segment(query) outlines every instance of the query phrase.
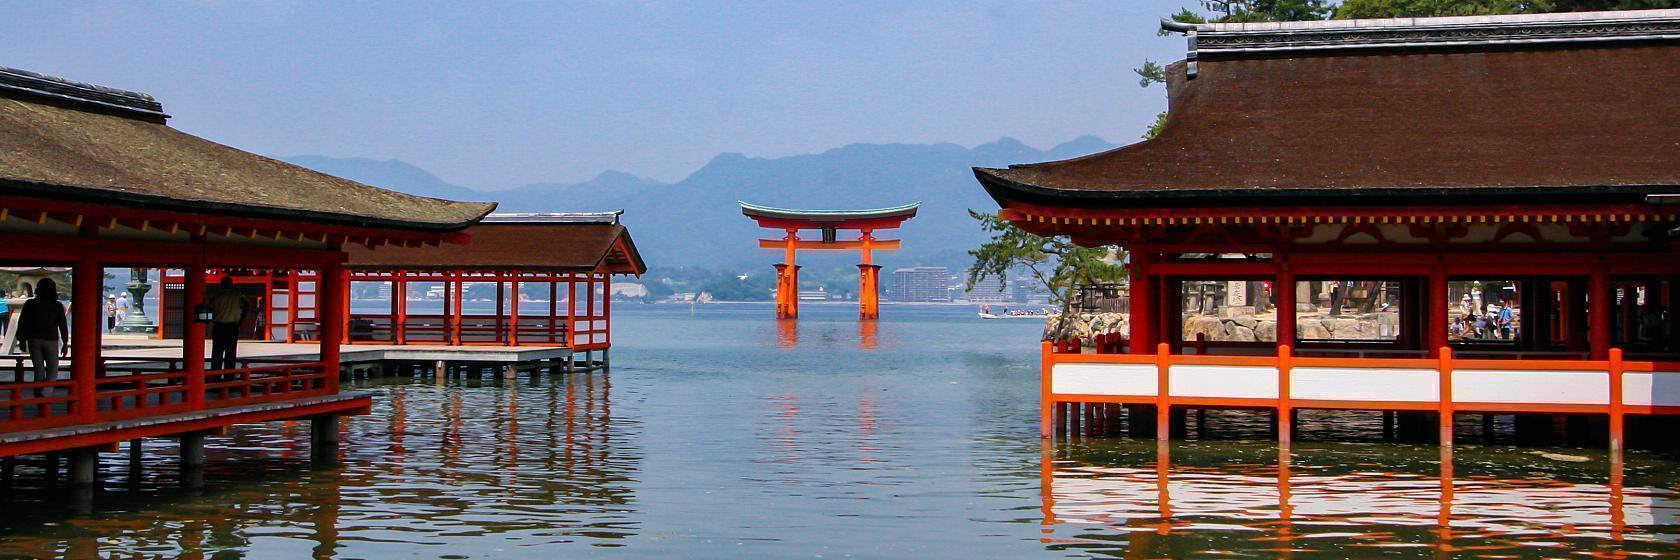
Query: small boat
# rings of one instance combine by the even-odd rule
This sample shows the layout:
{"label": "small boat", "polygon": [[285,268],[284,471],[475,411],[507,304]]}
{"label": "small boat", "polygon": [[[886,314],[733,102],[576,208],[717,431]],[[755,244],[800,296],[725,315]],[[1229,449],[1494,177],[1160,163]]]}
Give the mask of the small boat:
{"label": "small boat", "polygon": [[999,313],[993,313],[989,306],[984,306],[978,314],[981,319],[1042,319],[1054,315],[1049,309],[1041,309],[1036,311],[1019,309],[1013,310],[1005,308]]}

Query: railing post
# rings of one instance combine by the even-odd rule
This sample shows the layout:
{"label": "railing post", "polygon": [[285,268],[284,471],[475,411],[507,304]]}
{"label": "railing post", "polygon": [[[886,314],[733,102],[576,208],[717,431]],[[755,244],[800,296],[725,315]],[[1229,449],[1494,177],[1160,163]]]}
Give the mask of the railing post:
{"label": "railing post", "polygon": [[1290,344],[1280,344],[1278,348],[1277,363],[1278,387],[1277,409],[1278,413],[1278,436],[1280,445],[1286,447],[1292,443],[1292,413],[1291,392],[1292,348]]}
{"label": "railing post", "polygon": [[1041,341],[1041,376],[1040,385],[1041,407],[1041,437],[1045,439],[1054,439],[1053,410],[1056,404],[1052,395],[1052,386],[1055,357],[1051,341]]}
{"label": "railing post", "polygon": [[1158,369],[1157,412],[1157,440],[1163,442],[1169,440],[1171,423],[1170,412],[1169,376],[1171,356],[1169,343],[1162,342],[1156,345],[1156,364]]}
{"label": "railing post", "polygon": [[1622,451],[1625,424],[1625,417],[1623,399],[1623,376],[1625,365],[1623,359],[1623,351],[1619,348],[1610,348],[1609,353],[1608,369],[1609,383],[1609,403],[1608,407],[1609,421],[1609,445],[1612,456],[1617,458]]}
{"label": "railing post", "polygon": [[1453,446],[1453,419],[1454,413],[1453,390],[1453,362],[1452,351],[1450,347],[1442,347],[1439,351],[1439,381],[1440,387],[1439,408],[1440,444],[1444,446]]}

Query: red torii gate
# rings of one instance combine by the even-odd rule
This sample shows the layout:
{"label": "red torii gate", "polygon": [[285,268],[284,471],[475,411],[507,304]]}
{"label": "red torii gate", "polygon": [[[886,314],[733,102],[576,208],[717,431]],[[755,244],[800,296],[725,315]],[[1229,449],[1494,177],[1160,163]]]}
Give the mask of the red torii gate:
{"label": "red torii gate", "polygon": [[[785,230],[786,234],[782,239],[759,239],[760,248],[785,250],[785,262],[774,265],[777,271],[777,318],[797,318],[799,304],[797,250],[857,250],[861,251],[859,304],[861,320],[879,318],[879,266],[872,263],[872,250],[897,250],[900,246],[900,240],[874,238],[873,231],[881,229],[894,229],[917,214],[919,203],[887,208],[860,210],[797,210],[767,207],[738,202],[744,214],[765,228]],[[801,230],[818,230],[822,231],[820,240],[802,240],[797,233]],[[838,230],[859,230],[859,238],[852,240],[837,240]]]}

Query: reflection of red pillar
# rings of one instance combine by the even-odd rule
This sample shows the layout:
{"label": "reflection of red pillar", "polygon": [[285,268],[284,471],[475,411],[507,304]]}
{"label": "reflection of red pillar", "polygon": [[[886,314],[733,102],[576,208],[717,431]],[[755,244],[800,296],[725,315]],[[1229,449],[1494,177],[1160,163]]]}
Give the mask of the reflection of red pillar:
{"label": "reflection of red pillar", "polygon": [[881,267],[877,265],[867,264],[858,265],[860,272],[860,290],[859,294],[860,320],[870,320],[879,318],[879,295],[878,278]]}

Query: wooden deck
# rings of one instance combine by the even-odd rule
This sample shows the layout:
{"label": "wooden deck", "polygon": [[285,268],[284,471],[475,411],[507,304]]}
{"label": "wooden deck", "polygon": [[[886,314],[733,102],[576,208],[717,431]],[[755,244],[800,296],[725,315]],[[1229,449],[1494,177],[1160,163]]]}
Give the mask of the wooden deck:
{"label": "wooden deck", "polygon": [[219,429],[234,424],[303,419],[321,415],[354,415],[367,413],[371,405],[372,393],[360,391],[243,405],[211,408],[179,413],[23,431],[0,433],[0,457],[57,451],[74,447],[107,445],[137,438],[171,436],[190,432]]}

